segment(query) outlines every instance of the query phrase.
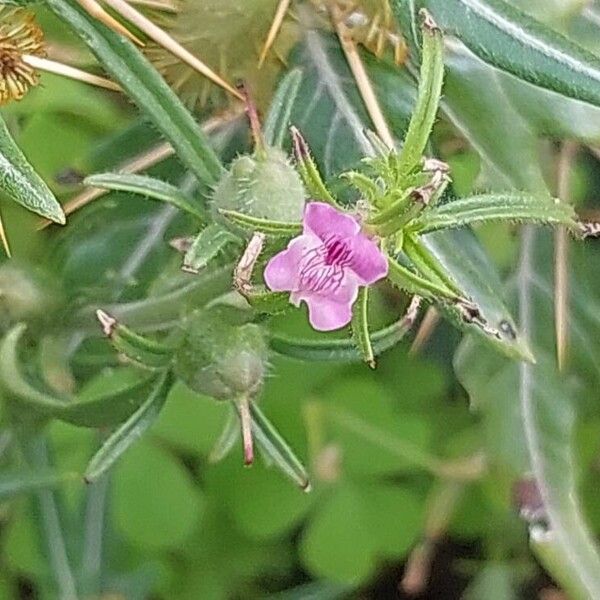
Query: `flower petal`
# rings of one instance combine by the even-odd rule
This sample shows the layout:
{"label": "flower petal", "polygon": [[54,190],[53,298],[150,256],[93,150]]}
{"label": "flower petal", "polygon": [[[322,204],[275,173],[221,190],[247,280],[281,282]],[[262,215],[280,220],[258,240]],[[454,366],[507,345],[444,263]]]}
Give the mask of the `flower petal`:
{"label": "flower petal", "polygon": [[352,249],[352,260],[350,267],[359,279],[362,284],[367,285],[371,284],[387,275],[388,271],[388,263],[386,258],[376,243],[361,233],[348,241]]}
{"label": "flower petal", "polygon": [[264,271],[264,280],[271,291],[292,291],[297,288],[298,278],[302,256],[309,250],[321,244],[320,240],[312,235],[301,235],[291,241],[286,249],[273,256],[269,261]]}
{"label": "flower petal", "polygon": [[352,302],[340,303],[325,297],[314,295],[308,295],[303,298],[308,305],[309,313],[309,320],[311,325],[315,330],[322,331],[330,331],[342,328],[350,323],[352,316]]}
{"label": "flower petal", "polygon": [[322,240],[326,240],[333,233],[342,238],[349,238],[355,236],[360,230],[360,226],[354,217],[339,211],[327,204],[318,202],[308,202],[305,207],[303,223],[304,225],[304,233],[312,233]]}

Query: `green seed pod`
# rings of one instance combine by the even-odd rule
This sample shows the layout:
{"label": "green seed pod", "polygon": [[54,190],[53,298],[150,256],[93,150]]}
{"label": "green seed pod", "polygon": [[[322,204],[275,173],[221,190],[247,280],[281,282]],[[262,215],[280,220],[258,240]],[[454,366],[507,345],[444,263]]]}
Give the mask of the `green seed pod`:
{"label": "green seed pod", "polygon": [[194,391],[210,396],[218,400],[233,400],[240,397],[253,398],[260,392],[266,371],[267,357],[267,346],[261,327],[244,321],[239,312],[225,307],[216,307],[211,309],[195,312],[188,316],[182,325],[182,335],[181,344],[175,355],[174,368],[176,375]]}
{"label": "green seed pod", "polygon": [[39,270],[10,261],[0,265],[0,325],[5,326],[18,322],[37,322],[45,320],[55,314],[60,305],[60,294],[53,283],[47,275]]}
{"label": "green seed pod", "polygon": [[230,169],[216,186],[213,197],[215,210],[231,210],[241,212],[250,216],[276,221],[291,222],[301,222],[306,195],[300,176],[289,162],[284,152],[275,148],[266,148],[263,152],[254,156],[241,156],[234,160]]}

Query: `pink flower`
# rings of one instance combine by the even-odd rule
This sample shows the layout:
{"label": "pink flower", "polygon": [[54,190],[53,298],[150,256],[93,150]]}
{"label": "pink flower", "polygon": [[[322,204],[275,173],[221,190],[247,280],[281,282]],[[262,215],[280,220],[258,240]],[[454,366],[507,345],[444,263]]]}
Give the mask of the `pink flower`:
{"label": "pink flower", "polygon": [[343,327],[351,321],[353,304],[356,300],[359,287],[369,285],[386,276],[388,269],[387,260],[376,244],[360,231],[360,226],[355,218],[339,211],[327,204],[311,201],[305,208],[303,222],[303,233],[291,241],[286,249],[273,257],[266,266],[264,277],[268,287],[273,291],[290,291],[290,302],[297,306],[304,300],[308,306],[310,323],[316,330],[329,331]]}

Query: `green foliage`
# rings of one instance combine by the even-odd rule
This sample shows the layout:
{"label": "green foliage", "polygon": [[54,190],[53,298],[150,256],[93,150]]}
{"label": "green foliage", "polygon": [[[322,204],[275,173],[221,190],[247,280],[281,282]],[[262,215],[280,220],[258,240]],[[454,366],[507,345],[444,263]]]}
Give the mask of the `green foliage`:
{"label": "green foliage", "polygon": [[0,190],[6,193],[15,201],[29,210],[60,224],[65,224],[65,217],[61,207],[48,187],[33,169],[11,136],[4,121],[0,116],[0,167],[2,174],[0,181]]}
{"label": "green foliage", "polygon": [[[261,126],[249,101],[253,149],[244,120],[226,103],[207,104],[200,115],[188,111],[139,49],[91,16],[77,0],[51,0],[35,9],[49,39],[90,70],[100,67],[119,83],[142,117],[117,96],[49,75],[24,100],[2,109],[7,125],[0,152],[13,176],[2,191],[28,208],[61,222],[60,202],[84,185],[102,188],[104,195],[69,218],[68,227],[37,234],[11,202],[1,210],[17,259],[0,264],[0,597],[16,597],[18,586],[31,585],[40,599],[115,596],[130,598],[349,598],[379,596],[403,566],[402,586],[426,585],[423,597],[440,596],[436,581],[466,580],[456,598],[522,598],[545,571],[571,598],[599,596],[597,457],[600,428],[597,247],[585,234],[578,214],[596,214],[599,185],[595,155],[581,148],[571,165],[557,149],[568,140],[592,145],[600,141],[599,59],[568,38],[597,49],[596,5],[518,0],[394,0],[391,5],[411,52],[402,66],[362,48],[357,51],[392,139],[382,127],[352,57],[353,44],[342,46],[317,1],[298,4],[279,36],[295,48],[281,60],[281,76]],[[308,200],[318,200],[356,217],[388,258],[389,280],[359,291],[350,330],[315,334],[285,293],[271,293],[263,284],[264,265],[302,231],[302,213]],[[569,304],[567,361],[556,367],[554,250],[549,227],[568,229]],[[370,47],[398,39],[393,23],[364,0],[341,18],[352,37]],[[408,349],[421,309],[432,305],[449,321]],[[123,164],[154,150],[164,137],[175,154],[138,174]],[[238,40],[240,53],[263,42],[250,31]],[[545,231],[524,228],[518,263],[515,231],[522,223],[546,226]],[[566,169],[578,189],[565,192]],[[259,1],[261,11],[274,11],[276,3]],[[161,25],[164,16],[153,9],[146,13]],[[225,9],[239,9],[239,0],[224,0]]]}

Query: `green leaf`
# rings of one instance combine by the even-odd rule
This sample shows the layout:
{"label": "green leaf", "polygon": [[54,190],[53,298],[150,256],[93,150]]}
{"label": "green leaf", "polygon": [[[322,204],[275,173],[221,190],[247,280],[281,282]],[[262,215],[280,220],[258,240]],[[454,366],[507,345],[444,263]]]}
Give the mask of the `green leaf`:
{"label": "green leaf", "polygon": [[239,244],[239,238],[218,224],[210,224],[199,232],[186,252],[183,261],[183,270],[193,273],[198,273],[208,265],[212,259],[216,258],[226,247],[232,244]]}
{"label": "green leaf", "polygon": [[250,408],[252,419],[252,429],[255,441],[264,453],[278,468],[304,491],[310,491],[310,481],[306,470],[291,448],[265,416],[258,407],[255,402],[250,402]]}
{"label": "green leaf", "polygon": [[298,95],[302,77],[302,73],[301,69],[292,69],[283,78],[280,82],[274,95],[270,102],[269,112],[263,126],[263,132],[266,143],[270,146],[281,147],[290,126],[290,120],[292,109]]}
{"label": "green leaf", "polygon": [[51,191],[45,183],[35,171],[19,148],[10,134],[2,117],[0,115],[0,190],[4,191],[16,202],[33,212],[59,224],[65,224],[66,220],[63,210]]}
{"label": "green leaf", "polygon": [[53,416],[62,420],[79,426],[95,428],[113,426],[120,423],[126,419],[142,405],[154,387],[155,375],[108,393],[104,392],[89,399],[76,398],[60,410],[54,411]]}
{"label": "green leaf", "polygon": [[93,483],[103,474],[151,427],[158,417],[165,402],[173,381],[171,373],[165,373],[158,378],[155,385],[147,399],[131,416],[110,435],[90,461],[84,474],[84,480],[88,483]]}
{"label": "green leaf", "polygon": [[402,178],[414,169],[421,161],[433,127],[441,94],[444,75],[443,48],[443,41],[441,32],[426,14],[423,24],[423,48],[421,69],[416,103],[406,136],[398,158],[398,177]]}
{"label": "green leaf", "polygon": [[[314,494],[301,493],[296,487],[283,484],[280,474],[261,462],[257,462],[249,469],[240,470],[238,456],[232,456],[226,461],[211,468],[207,474],[207,489],[210,494],[215,494],[228,510],[237,529],[251,539],[261,540],[264,544],[269,540],[280,539],[291,533],[301,524],[303,519],[317,499]],[[236,417],[236,428],[239,437],[239,424]]]}
{"label": "green leaf", "polygon": [[352,326],[353,337],[356,344],[363,357],[364,361],[372,367],[375,368],[375,357],[372,342],[370,338],[368,315],[368,303],[369,291],[368,287],[361,287],[357,299],[353,307]]}
{"label": "green leaf", "polygon": [[259,232],[274,236],[287,237],[298,235],[302,229],[302,225],[299,223],[284,222],[269,220],[263,218],[250,216],[243,213],[231,210],[220,209],[219,213],[232,222],[250,232]]}
{"label": "green leaf", "polygon": [[[489,433],[497,437],[494,459],[509,467],[516,476],[532,476],[541,496],[547,528],[535,522],[530,525],[530,535],[534,550],[542,552],[547,548],[537,548],[538,542],[552,542],[551,550],[559,559],[545,562],[554,578],[564,586],[568,594],[575,598],[594,598],[600,593],[600,557],[593,536],[583,518],[577,488],[578,464],[574,438],[576,420],[584,406],[572,376],[581,367],[574,362],[569,372],[558,373],[554,358],[555,339],[547,315],[548,295],[552,290],[545,277],[546,264],[551,262],[550,246],[540,232],[528,227],[524,233],[519,268],[511,289],[518,302],[523,329],[530,338],[536,352],[537,364],[517,364],[491,356],[473,340],[465,343],[455,362],[455,367],[473,402],[483,414],[484,420],[489,422]],[[578,311],[574,311],[571,322],[573,345],[581,340],[579,331],[584,323],[579,322]],[[595,328],[588,326],[584,333],[590,340],[597,339],[597,322]],[[595,378],[589,379],[589,373],[586,379],[593,386],[583,393],[597,395]],[[501,441],[503,431],[510,432],[510,436]],[[576,287],[573,291],[574,298],[582,292]],[[542,561],[549,558],[539,554]]]}
{"label": "green leaf", "polygon": [[476,58],[461,45],[451,45],[446,54],[446,77],[442,110],[495,174],[504,188],[508,186],[537,193],[548,193],[540,165],[537,135],[531,126],[515,108],[501,87],[498,72]]}
{"label": "green leaf", "polygon": [[112,507],[116,529],[125,541],[142,550],[151,551],[179,550],[195,529],[204,511],[205,501],[200,489],[195,485],[183,465],[171,454],[164,449],[155,446],[144,440],[130,449],[119,463],[113,474]]}
{"label": "green leaf", "polygon": [[97,19],[90,15],[74,0],[47,0],[48,7],[80,36],[104,67],[123,88],[129,96],[148,117],[156,127],[174,147],[180,160],[205,184],[212,184],[219,178],[223,170],[221,163],[211,147],[207,138],[197,123],[163,79],[149,62],[134,46],[129,40],[107,28]]}
{"label": "green leaf", "polygon": [[[405,558],[413,544],[417,541],[420,532],[423,507],[423,502],[412,490],[392,485],[362,484],[358,486],[347,483],[337,487],[326,500],[303,533],[300,548],[300,554],[303,562],[312,574],[334,581],[357,584],[368,579],[384,560],[400,561]],[[388,518],[391,512],[397,516],[392,521]],[[348,515],[353,516],[349,527]]]}
{"label": "green leaf", "polygon": [[206,211],[195,202],[193,198],[180,189],[166,182],[145,175],[118,173],[101,173],[88,176],[84,181],[85,185],[116,191],[122,191],[142,195],[148,198],[168,203],[204,222],[207,218]]}
{"label": "green leaf", "polygon": [[457,301],[460,297],[454,290],[446,286],[443,282],[425,277],[402,265],[397,261],[388,257],[388,277],[391,282],[399,288],[409,293],[433,300],[444,300]]}
{"label": "green leaf", "polygon": [[60,473],[50,470],[35,471],[21,470],[19,471],[4,473],[0,476],[0,499],[4,500],[13,496],[38,490],[58,487],[64,483],[75,479],[80,476],[75,473]]}
{"label": "green leaf", "polygon": [[[363,360],[363,356],[352,339],[303,339],[295,338],[279,333],[271,333],[270,346],[275,352],[301,360],[313,362],[358,362]],[[410,327],[404,317],[396,322],[371,334],[371,339],[374,357],[393,347],[404,338]]]}
{"label": "green leaf", "polygon": [[371,127],[370,121],[336,37],[315,29],[308,29],[305,34],[304,41],[293,51],[290,61],[292,66],[300,65],[303,69],[302,83],[291,117],[292,122],[304,135],[322,170],[326,177],[342,172],[357,162],[362,157],[375,155],[371,144],[363,132],[364,127]]}
{"label": "green leaf", "polygon": [[[436,474],[441,472],[442,462],[432,454],[435,431],[427,416],[407,408],[404,398],[420,396],[418,402],[428,402],[431,395],[424,387],[422,381],[407,381],[403,387],[384,385],[380,371],[370,377],[346,372],[344,376],[331,381],[312,394],[316,403],[313,413],[321,417],[328,442],[337,445],[343,458],[343,472],[347,477],[361,481],[407,473],[423,472]],[[416,363],[399,355],[393,363],[415,370]],[[371,402],[365,402],[365,398],[370,398]],[[307,426],[309,421],[307,410]]]}
{"label": "green leaf", "polygon": [[480,223],[499,220],[557,225],[563,225],[575,231],[577,228],[576,215],[571,205],[547,196],[515,192],[505,193],[487,194],[458,199],[425,211],[417,218],[414,224],[416,230],[420,233],[426,233],[442,229],[457,228]]}
{"label": "green leaf", "polygon": [[[534,85],[548,89],[569,97],[600,106],[600,59],[555,31],[502,0],[420,0],[419,4],[429,9],[438,23],[446,32],[459,38],[471,51],[488,63]],[[402,10],[398,0],[395,1],[397,9]]]}
{"label": "green leaf", "polygon": [[420,238],[425,247],[432,253],[445,270],[455,280],[457,285],[477,307],[483,319],[498,333],[499,337],[486,335],[481,328],[466,322],[451,305],[445,304],[441,305],[442,312],[456,326],[466,331],[474,333],[501,353],[520,360],[533,360],[532,352],[519,330],[503,297],[503,288],[498,272],[474,234],[468,230],[441,231],[426,235]]}

